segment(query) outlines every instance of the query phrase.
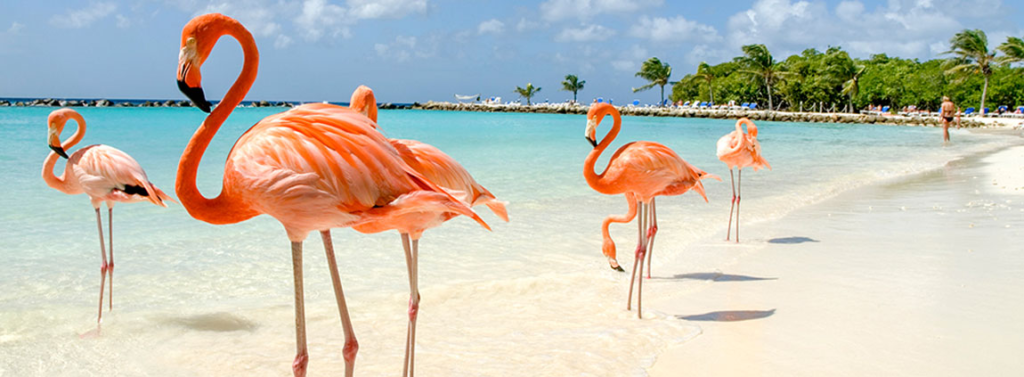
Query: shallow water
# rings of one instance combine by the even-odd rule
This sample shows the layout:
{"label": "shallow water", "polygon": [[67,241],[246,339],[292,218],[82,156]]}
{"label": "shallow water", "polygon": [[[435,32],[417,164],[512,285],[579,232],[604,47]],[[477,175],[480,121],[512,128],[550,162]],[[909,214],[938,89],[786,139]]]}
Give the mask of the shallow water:
{"label": "shallow water", "polygon": [[[99,339],[77,338],[95,326],[99,264],[95,216],[85,196],[68,196],[46,187],[38,172],[46,155],[45,124],[48,108],[0,108],[0,163],[6,176],[0,191],[0,349],[0,375],[74,375],[108,373],[127,375],[278,375],[288,373],[294,352],[292,273],[288,241],[280,224],[265,215],[236,225],[214,226],[191,219],[179,204],[163,209],[143,202],[115,207],[115,310],[104,314],[103,333]],[[462,217],[426,233],[421,243],[420,282],[422,298],[418,331],[417,370],[424,375],[639,375],[665,345],[695,336],[699,328],[653,311],[641,322],[623,308],[629,276],[609,270],[600,252],[600,220],[627,211],[623,197],[601,195],[589,189],[582,176],[582,162],[592,146],[583,139],[584,115],[461,113],[381,110],[379,123],[389,137],[415,139],[435,145],[457,159],[500,199],[509,201],[510,224],[480,209],[495,231],[488,232]],[[775,170],[744,173],[742,218],[745,225],[778,218],[795,209],[878,180],[937,167],[954,158],[1006,146],[1006,138],[953,131],[953,143],[943,148],[939,128],[758,122],[763,152]],[[341,228],[333,232],[341,274],[360,345],[356,368],[362,375],[397,374],[401,370],[408,292],[404,255],[396,232],[368,236]],[[694,165],[724,178],[706,183],[710,204],[694,193],[658,200],[660,231],[654,257],[654,275],[689,271],[659,271],[659,259],[685,258],[684,244],[723,231],[730,201],[729,171],[715,156],[715,141],[734,128],[734,120],[626,117],[615,148],[629,140],[654,140],[669,146]],[[80,108],[90,127],[83,144],[107,143],[132,155],[146,170],[152,182],[170,193],[180,152],[205,114],[190,108]],[[306,303],[312,376],[341,371],[343,339],[319,237],[314,233],[305,244]],[[227,151],[244,129],[280,108],[237,109],[211,144],[199,174],[199,187],[208,196],[216,196]],[[630,268],[634,224],[612,225],[621,261]]]}

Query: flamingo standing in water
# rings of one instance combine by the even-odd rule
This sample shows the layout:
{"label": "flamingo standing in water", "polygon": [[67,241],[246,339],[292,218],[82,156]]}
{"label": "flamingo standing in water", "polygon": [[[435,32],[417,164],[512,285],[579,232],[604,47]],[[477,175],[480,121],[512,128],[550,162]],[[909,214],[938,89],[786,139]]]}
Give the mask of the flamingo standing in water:
{"label": "flamingo standing in water", "polygon": [[[71,109],[60,109],[52,112],[48,118],[48,144],[52,150],[44,161],[42,176],[47,185],[64,193],[72,195],[83,193],[88,195],[95,210],[101,249],[101,284],[99,296],[99,311],[97,321],[98,332],[102,317],[102,305],[107,276],[109,273],[109,310],[112,310],[112,285],[114,264],[112,232],[112,212],[114,203],[148,201],[166,208],[165,200],[174,201],[150,182],[141,166],[129,155],[115,148],[104,145],[91,145],[80,149],[69,156],[66,151],[81,141],[86,131],[85,119],[77,112]],[[108,210],[108,232],[109,248],[105,247],[101,220],[100,207],[102,203],[106,203]],[[62,144],[59,138],[69,118],[76,121],[77,129],[70,139]],[[63,173],[59,178],[52,172],[60,156],[68,160]],[[109,249],[109,262],[106,256]]]}
{"label": "flamingo standing in water", "polygon": [[[739,206],[741,198],[740,184],[742,168],[751,167],[756,171],[762,167],[772,168],[761,154],[761,148],[757,138],[758,130],[755,124],[747,118],[740,118],[736,124],[736,130],[725,135],[717,141],[717,157],[729,167],[733,191],[733,195],[726,240],[730,238],[732,227],[732,217],[734,208],[736,215],[736,237],[735,242],[739,243]],[[737,176],[733,177],[733,167],[738,168]],[[747,127],[747,133],[744,133],[741,127],[744,123]]]}
{"label": "flamingo standing in water", "polygon": [[[632,293],[638,265],[641,277],[637,290],[638,318],[640,314],[644,256],[648,257],[648,270],[654,238],[658,230],[655,208],[655,197],[680,195],[692,189],[696,191],[708,201],[701,180],[709,178],[721,179],[689,164],[669,148],[659,143],[640,141],[628,143],[619,148],[611,158],[605,171],[599,175],[594,172],[596,161],[619,133],[621,125],[621,114],[610,104],[596,104],[591,107],[587,115],[586,138],[594,147],[585,160],[584,175],[588,184],[598,192],[611,195],[625,194],[629,205],[629,212],[623,216],[610,216],[602,223],[603,241],[603,251],[613,269],[623,271],[615,258],[615,246],[607,228],[611,222],[630,222],[639,211],[638,228],[638,242],[630,285],[630,291],[627,306],[629,311],[632,301]],[[612,115],[614,123],[608,134],[598,143],[596,139],[596,129],[606,115]],[[645,233],[645,224],[650,224]]]}
{"label": "flamingo standing in water", "polygon": [[237,223],[261,214],[270,215],[282,223],[290,240],[294,274],[297,354],[291,368],[295,376],[305,376],[309,357],[306,342],[302,270],[302,243],[310,231],[320,231],[345,336],[343,352],[347,376],[353,376],[355,358],[358,348],[336,264],[330,231],[334,227],[348,227],[414,210],[455,212],[471,217],[486,228],[486,224],[468,207],[417,173],[407,165],[370,119],[348,108],[326,104],[307,104],[263,119],[240,137],[228,155],[220,195],[211,199],[203,197],[196,186],[197,171],[202,156],[216,132],[251,87],[257,72],[259,55],[252,36],[237,20],[218,14],[206,14],[193,19],[183,28],[177,75],[179,89],[201,109],[210,112],[210,106],[202,90],[200,68],[221,36],[228,35],[238,40],[242,47],[244,58],[242,71],[221,102],[206,119],[193,136],[182,155],[177,172],[176,191],[184,207],[194,218],[213,224]]}
{"label": "flamingo standing in water", "polygon": [[[396,148],[404,162],[432,182],[461,196],[463,203],[470,206],[485,205],[500,218],[507,222],[508,218],[505,202],[499,201],[486,189],[475,180],[464,167],[451,157],[433,146],[413,140],[390,139],[390,143]],[[426,229],[433,228],[458,215],[458,212],[442,211],[399,213],[371,222],[354,226],[355,230],[366,233],[375,233],[395,229],[400,233],[405,251],[410,283],[409,319],[403,376],[412,376],[414,371],[415,329],[420,297],[418,290],[418,241]],[[377,109],[375,97],[371,89],[365,86],[359,86],[353,94],[350,101],[350,108],[367,116],[375,123],[377,122]]]}

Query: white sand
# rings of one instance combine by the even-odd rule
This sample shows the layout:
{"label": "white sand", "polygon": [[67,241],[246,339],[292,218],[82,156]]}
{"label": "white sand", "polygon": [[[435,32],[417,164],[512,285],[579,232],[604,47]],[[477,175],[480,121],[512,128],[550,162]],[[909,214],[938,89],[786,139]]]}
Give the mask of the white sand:
{"label": "white sand", "polygon": [[757,224],[740,230],[744,242],[737,246],[713,239],[686,250],[692,261],[683,259],[655,268],[668,275],[653,279],[646,292],[648,308],[673,315],[700,326],[702,335],[662,353],[648,373],[653,376],[703,375],[708,376],[929,376],[1024,375],[1024,316],[1024,255],[1020,240],[1024,239],[1024,204],[1017,195],[1022,187],[1024,147],[1016,147],[982,159],[973,158],[951,164],[945,169],[900,181],[854,190],[820,204],[801,209],[772,224]]}
{"label": "white sand", "polygon": [[991,187],[986,187],[997,192],[1007,194],[1024,195],[1024,148],[1012,148],[994,154],[985,158],[981,161],[985,163],[984,171],[987,177],[991,179]]}

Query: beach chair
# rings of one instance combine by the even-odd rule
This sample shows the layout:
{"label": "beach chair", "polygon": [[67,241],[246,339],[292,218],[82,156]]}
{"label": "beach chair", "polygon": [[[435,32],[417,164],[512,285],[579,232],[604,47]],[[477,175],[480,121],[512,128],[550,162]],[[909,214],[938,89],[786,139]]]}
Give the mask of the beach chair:
{"label": "beach chair", "polygon": [[743,108],[748,108],[749,104],[750,103],[742,103],[740,106],[741,110]]}
{"label": "beach chair", "polygon": [[971,107],[969,108],[967,108],[962,114],[962,116],[968,116],[974,113],[975,109],[976,108]]}
{"label": "beach chair", "polygon": [[749,107],[748,108],[752,110],[755,110],[757,107],[757,103],[750,103]]}
{"label": "beach chair", "polygon": [[890,106],[884,106],[881,111],[880,113],[882,114],[887,113],[889,112]]}
{"label": "beach chair", "polygon": [[691,102],[690,101],[686,101],[682,106],[683,107],[689,107]]}

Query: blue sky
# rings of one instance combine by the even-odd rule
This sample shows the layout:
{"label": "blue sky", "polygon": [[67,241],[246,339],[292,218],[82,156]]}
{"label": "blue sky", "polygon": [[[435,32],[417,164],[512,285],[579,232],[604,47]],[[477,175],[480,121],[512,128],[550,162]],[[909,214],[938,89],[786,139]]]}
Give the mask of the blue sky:
{"label": "blue sky", "polygon": [[[583,0],[504,1],[483,0],[137,0],[29,1],[1,0],[0,5],[0,97],[182,98],[174,83],[181,28],[194,15],[217,11],[241,20],[255,36],[261,55],[260,74],[247,99],[261,100],[346,101],[356,85],[372,86],[381,102],[452,100],[453,93],[516,98],[512,90],[529,82],[544,88],[534,100],[563,101],[572,95],[559,89],[565,74],[576,74],[587,83],[580,99],[613,98],[617,101],[658,101],[658,89],[634,94],[629,89],[645,84],[633,75],[643,61],[654,55],[673,66],[673,80],[681,78],[703,60],[715,64],[739,55],[743,44],[764,43],[780,59],[809,47],[841,46],[857,58],[877,53],[924,59],[939,57],[953,33],[966,28],[983,28],[992,48],[1010,35],[1024,36],[1024,1],[978,0],[858,0],[836,1],[759,0],[743,1]],[[237,75],[242,60],[240,47],[233,40],[222,39],[202,70],[208,97],[219,98]]]}

